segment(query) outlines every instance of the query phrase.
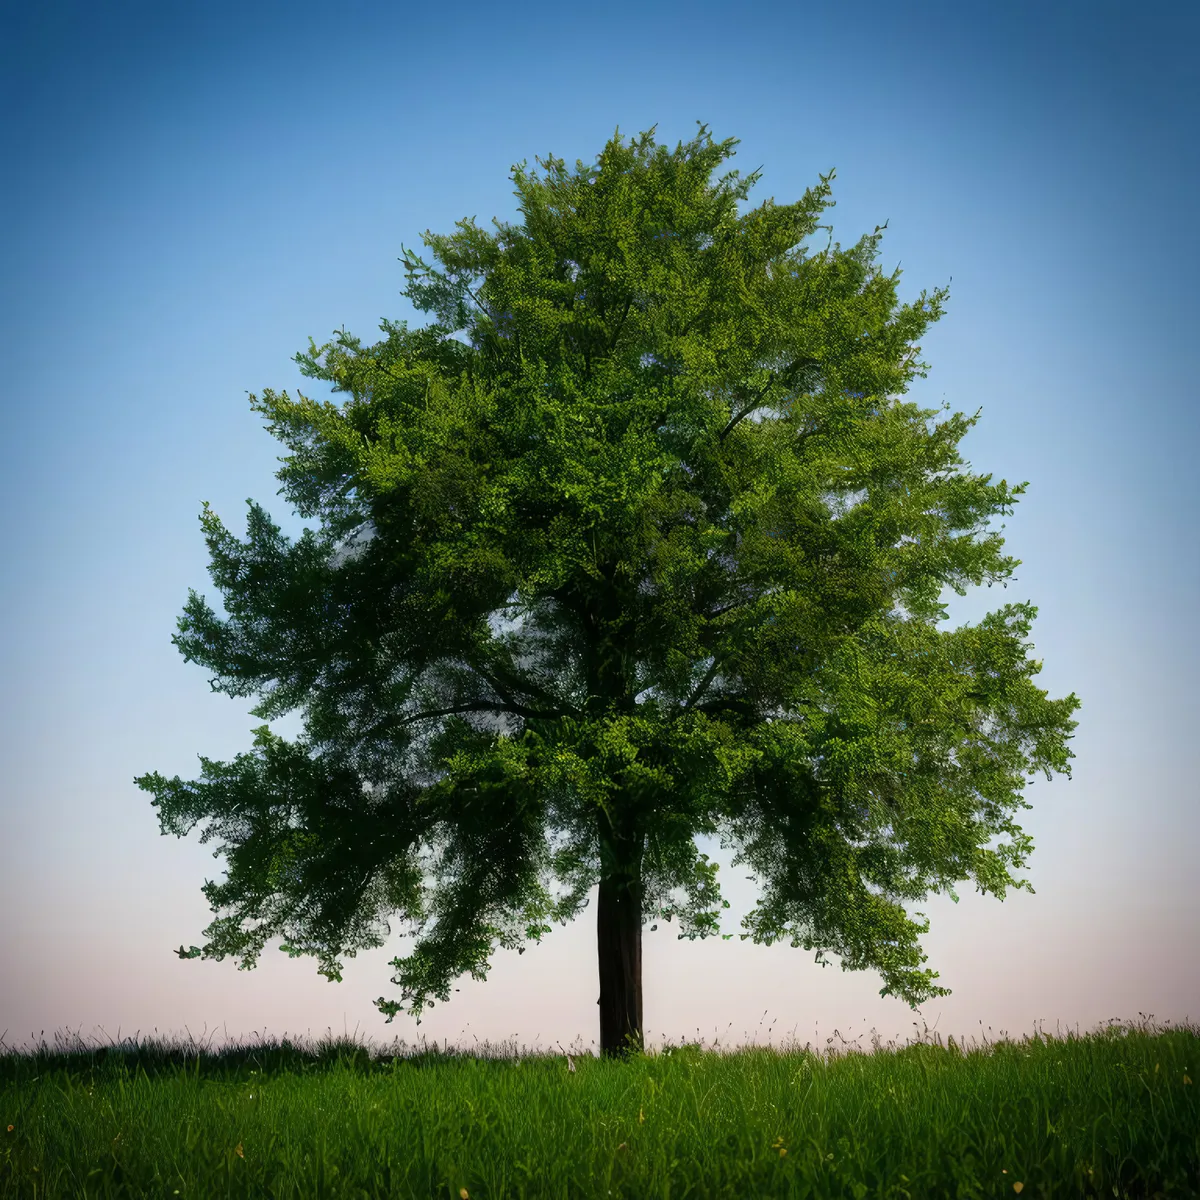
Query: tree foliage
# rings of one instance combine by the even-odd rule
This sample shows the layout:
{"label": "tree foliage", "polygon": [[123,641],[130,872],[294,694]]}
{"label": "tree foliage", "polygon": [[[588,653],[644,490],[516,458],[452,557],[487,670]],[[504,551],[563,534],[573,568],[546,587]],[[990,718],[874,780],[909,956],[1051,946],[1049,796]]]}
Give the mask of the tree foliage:
{"label": "tree foliage", "polygon": [[[319,955],[321,974],[340,980],[340,955],[383,944],[392,912],[412,921],[419,941],[394,978],[416,1018],[464,972],[483,980],[495,943],[517,949],[577,915],[596,881],[623,880],[646,919],[679,919],[682,938],[719,933],[717,867],[695,849],[695,834],[719,834],[757,874],[764,891],[741,937],[838,953],[844,969],[874,969],[910,1005],[940,994],[902,903],[969,878],[1002,899],[1032,844],[1012,820],[1028,771],[1068,770],[1075,695],[1054,702],[1031,681],[1042,665],[1025,657],[1033,605],[1008,604],[976,626],[939,632],[941,588],[1006,580],[1018,564],[982,526],[1026,489],[961,472],[956,445],[980,414],[927,427],[932,411],[899,401],[920,364],[913,344],[941,314],[946,289],[898,307],[895,281],[872,267],[880,232],[811,257],[800,246],[828,204],[830,172],[796,204],[735,211],[756,179],[708,181],[737,139],[716,144],[702,136],[675,152],[613,137],[593,169],[549,157],[544,180],[513,167],[523,224],[424,236],[443,272],[405,251],[409,298],[437,322],[419,331],[382,321],[384,340],[366,349],[351,335],[296,356],[302,372],[349,396],[343,406],[267,391],[252,403],[292,452],[277,477],[295,510],[324,524],[291,544],[251,500],[248,542],[237,542],[205,504],[201,522],[229,617],[221,620],[192,590],[174,642],[229,696],[265,695],[251,713],[268,721],[303,707],[307,734],[292,745],[259,726],[253,752],[221,765],[200,757],[206,783],[143,775],[164,831],[183,836],[202,818],[227,842],[228,881],[203,887],[218,919],[183,957],[239,955],[248,969],[273,935],[288,953]],[[402,1004],[376,1001],[390,1021]]]}

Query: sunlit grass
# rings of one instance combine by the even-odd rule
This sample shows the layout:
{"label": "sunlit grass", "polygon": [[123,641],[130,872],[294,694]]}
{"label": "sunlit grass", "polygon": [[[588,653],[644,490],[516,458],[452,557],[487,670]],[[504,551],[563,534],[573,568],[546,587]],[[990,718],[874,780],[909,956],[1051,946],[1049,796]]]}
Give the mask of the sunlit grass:
{"label": "sunlit grass", "polygon": [[668,1046],[622,1061],[600,1060],[595,1053],[431,1049],[376,1055],[349,1038],[321,1042],[314,1051],[287,1040],[210,1050],[165,1041],[20,1051],[0,1052],[0,1197],[104,1196],[445,1197],[449,1200],[498,1200],[502,1197],[618,1198],[667,1197],[900,1197],[1200,1197],[1200,1102],[1193,1081],[1200,1066],[1200,1031],[1190,1027],[1154,1031],[1143,1026],[1058,1039],[1040,1035],[968,1048],[921,1040],[904,1047],[819,1054],[805,1048]]}

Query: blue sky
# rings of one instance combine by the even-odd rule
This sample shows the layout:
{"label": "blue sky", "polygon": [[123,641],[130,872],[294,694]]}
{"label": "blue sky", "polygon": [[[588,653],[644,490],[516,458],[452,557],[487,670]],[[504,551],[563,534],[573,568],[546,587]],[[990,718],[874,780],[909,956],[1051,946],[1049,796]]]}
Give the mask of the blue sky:
{"label": "blue sky", "polygon": [[[907,393],[924,407],[983,415],[959,446],[972,471],[1030,486],[1004,521],[1005,552],[1022,560],[1007,590],[944,591],[950,629],[1013,601],[1039,606],[1030,637],[1050,697],[1079,696],[1071,775],[1032,779],[1017,819],[1037,847],[1019,874],[1037,889],[983,897],[970,882],[916,905],[932,922],[921,944],[951,995],[911,1011],[871,973],[821,969],[811,951],[732,940],[678,941],[673,923],[644,934],[645,1021],[648,1041],[773,1042],[907,1041],[927,1028],[960,1040],[1090,1031],[1110,1021],[1200,1022],[1198,832],[1196,442],[1197,84],[1198,17],[1181,4],[789,5],[599,5],[407,7],[378,4],[42,4],[6,9],[0,47],[3,249],[0,310],[9,345],[5,376],[0,734],[0,1031],[11,1048],[70,1032],[90,1041],[154,1033],[229,1040],[354,1033],[380,1047],[401,1040],[599,1048],[594,904],[522,955],[497,949],[488,981],[461,980],[450,1004],[385,1025],[372,1000],[399,997],[387,961],[413,945],[399,937],[348,962],[340,984],[268,944],[255,971],[175,957],[214,918],[199,888],[225,871],[199,833],[165,839],[138,774],[200,778],[199,754],[222,763],[250,750],[254,700],[219,695],[170,642],[191,586],[224,614],[198,520],[205,499],[240,540],[253,497],[293,539],[304,530],[273,478],[286,451],[248,401],[266,387],[328,399],[329,387],[302,377],[292,355],[344,328],[373,344],[382,318],[428,323],[402,295],[401,243],[433,263],[420,232],[453,233],[457,219],[519,221],[511,165],[551,154],[592,167],[617,127],[626,142],[649,128],[672,150],[706,123],[713,140],[741,139],[717,173],[764,171],[740,210],[797,200],[832,168],[834,206],[821,217],[843,249],[887,221],[876,264],[887,275],[900,264],[899,301],[950,284],[945,314],[920,341],[930,373]],[[721,868],[725,932],[737,933],[758,889],[715,838],[700,840]],[[304,730],[298,712],[270,724],[287,738]]]}

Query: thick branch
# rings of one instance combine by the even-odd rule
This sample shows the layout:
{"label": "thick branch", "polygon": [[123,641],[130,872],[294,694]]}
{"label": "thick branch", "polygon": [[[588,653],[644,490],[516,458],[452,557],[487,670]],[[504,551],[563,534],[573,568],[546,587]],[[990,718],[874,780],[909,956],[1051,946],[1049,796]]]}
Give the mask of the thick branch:
{"label": "thick branch", "polygon": [[723,664],[723,660],[714,657],[714,662],[701,682],[683,707],[682,712],[686,712],[693,707],[716,675]]}
{"label": "thick branch", "polygon": [[775,381],[776,375],[772,372],[767,382],[755,396],[750,406],[731,418],[719,435],[719,441],[723,441],[735,426],[744,418],[762,406],[762,398]]}
{"label": "thick branch", "polygon": [[[777,380],[776,372],[772,373],[766,384],[755,396],[752,404],[730,420],[719,436],[719,440],[723,440],[740,421],[763,405],[763,398],[768,390]],[[818,367],[822,365],[818,360],[803,358],[792,362],[778,378],[782,382],[790,386],[795,382],[800,372],[809,367]]]}
{"label": "thick branch", "polygon": [[395,723],[402,726],[418,721],[456,713],[473,712],[483,712],[510,713],[528,718],[538,718],[551,719],[562,716],[561,712],[536,710],[517,704],[508,706],[481,699],[476,699],[464,704],[438,710],[423,711],[400,719]]}
{"label": "thick branch", "polygon": [[[493,676],[497,671],[490,674],[482,668],[473,666],[474,670],[485,680],[518,715],[526,715],[528,711],[516,702],[507,690]],[[558,704],[563,704],[560,698],[531,680],[519,678],[498,666],[498,671],[504,671],[508,678],[517,682],[521,690],[530,693],[539,698]],[[571,705],[565,705],[574,715],[579,715]],[[535,716],[558,715],[556,714],[534,713]]]}
{"label": "thick branch", "polygon": [[626,320],[633,303],[633,298],[631,295],[627,301],[623,313],[618,321],[609,346],[609,354],[614,350],[621,330]]}

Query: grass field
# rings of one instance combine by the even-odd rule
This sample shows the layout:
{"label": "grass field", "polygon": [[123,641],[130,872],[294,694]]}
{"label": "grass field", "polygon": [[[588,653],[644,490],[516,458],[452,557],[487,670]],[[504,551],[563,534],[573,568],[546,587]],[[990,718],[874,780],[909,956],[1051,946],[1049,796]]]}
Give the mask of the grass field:
{"label": "grass field", "polygon": [[551,1197],[573,1200],[798,1197],[901,1198],[972,1197],[1200,1197],[1200,1032],[1191,1026],[1158,1031],[1143,1025],[1060,1039],[1042,1035],[966,1048],[926,1041],[864,1053],[791,1048],[668,1046],[622,1061],[603,1061],[591,1052],[530,1053],[428,1049],[380,1056],[348,1039],[324,1042],[313,1051],[286,1039],[217,1051],[164,1041],[15,1051],[0,1037],[0,1197],[436,1197],[451,1200]]}

